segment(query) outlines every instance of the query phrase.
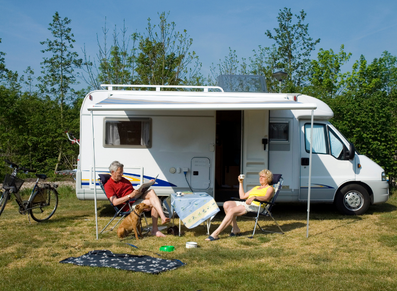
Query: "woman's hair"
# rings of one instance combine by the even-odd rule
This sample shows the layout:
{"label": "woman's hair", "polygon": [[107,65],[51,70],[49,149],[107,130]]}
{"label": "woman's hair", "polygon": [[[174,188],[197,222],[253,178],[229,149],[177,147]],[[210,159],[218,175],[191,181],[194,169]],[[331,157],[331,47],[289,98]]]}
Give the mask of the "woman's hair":
{"label": "woman's hair", "polygon": [[115,172],[119,169],[117,168],[124,168],[124,165],[117,161],[115,161],[111,163],[109,167],[109,171],[111,172]]}
{"label": "woman's hair", "polygon": [[267,177],[267,183],[270,185],[271,184],[273,179],[273,175],[271,171],[267,169],[265,169],[259,172],[259,176],[262,175],[266,175]]}

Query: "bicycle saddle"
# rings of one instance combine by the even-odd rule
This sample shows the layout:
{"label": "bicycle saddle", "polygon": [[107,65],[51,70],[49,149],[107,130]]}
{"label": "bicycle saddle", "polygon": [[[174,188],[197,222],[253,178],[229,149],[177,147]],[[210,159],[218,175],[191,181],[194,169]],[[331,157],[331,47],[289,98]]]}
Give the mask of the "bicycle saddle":
{"label": "bicycle saddle", "polygon": [[45,179],[48,177],[44,174],[36,174],[36,178],[37,177],[40,179],[46,180]]}

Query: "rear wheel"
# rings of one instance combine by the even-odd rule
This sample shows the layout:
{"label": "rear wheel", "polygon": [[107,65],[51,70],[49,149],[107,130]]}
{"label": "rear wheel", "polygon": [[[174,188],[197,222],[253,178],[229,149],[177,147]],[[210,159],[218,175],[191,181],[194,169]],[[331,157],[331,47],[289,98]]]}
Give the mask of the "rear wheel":
{"label": "rear wheel", "polygon": [[58,204],[58,195],[57,191],[53,188],[40,188],[32,197],[30,201],[29,212],[31,216],[35,221],[40,222],[48,220],[55,212],[57,208]]}
{"label": "rear wheel", "polygon": [[370,205],[370,198],[367,190],[361,185],[351,184],[352,185],[347,185],[340,189],[337,194],[335,200],[335,204],[337,208],[342,214],[353,215],[360,215],[365,213],[368,209]]}
{"label": "rear wheel", "polygon": [[9,193],[8,191],[4,191],[4,193],[3,191],[0,197],[0,215],[1,215],[4,209],[9,197]]}

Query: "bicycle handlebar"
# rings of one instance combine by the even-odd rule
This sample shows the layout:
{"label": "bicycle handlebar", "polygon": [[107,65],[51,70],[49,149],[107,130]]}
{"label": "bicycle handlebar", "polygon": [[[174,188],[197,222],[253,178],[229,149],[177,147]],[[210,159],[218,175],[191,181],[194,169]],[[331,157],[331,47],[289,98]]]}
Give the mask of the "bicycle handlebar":
{"label": "bicycle handlebar", "polygon": [[5,160],[6,163],[10,165],[11,168],[16,168],[18,171],[21,170],[26,173],[31,172],[36,172],[36,170],[30,169],[25,168],[18,165],[8,160]]}

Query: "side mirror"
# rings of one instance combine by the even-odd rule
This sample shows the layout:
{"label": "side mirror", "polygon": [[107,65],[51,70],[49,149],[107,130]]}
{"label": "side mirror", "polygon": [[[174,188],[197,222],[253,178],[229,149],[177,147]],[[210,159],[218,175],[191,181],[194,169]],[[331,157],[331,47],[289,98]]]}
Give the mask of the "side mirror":
{"label": "side mirror", "polygon": [[347,153],[347,156],[348,160],[353,160],[355,155],[355,148],[353,144],[351,142],[350,145],[349,149]]}

